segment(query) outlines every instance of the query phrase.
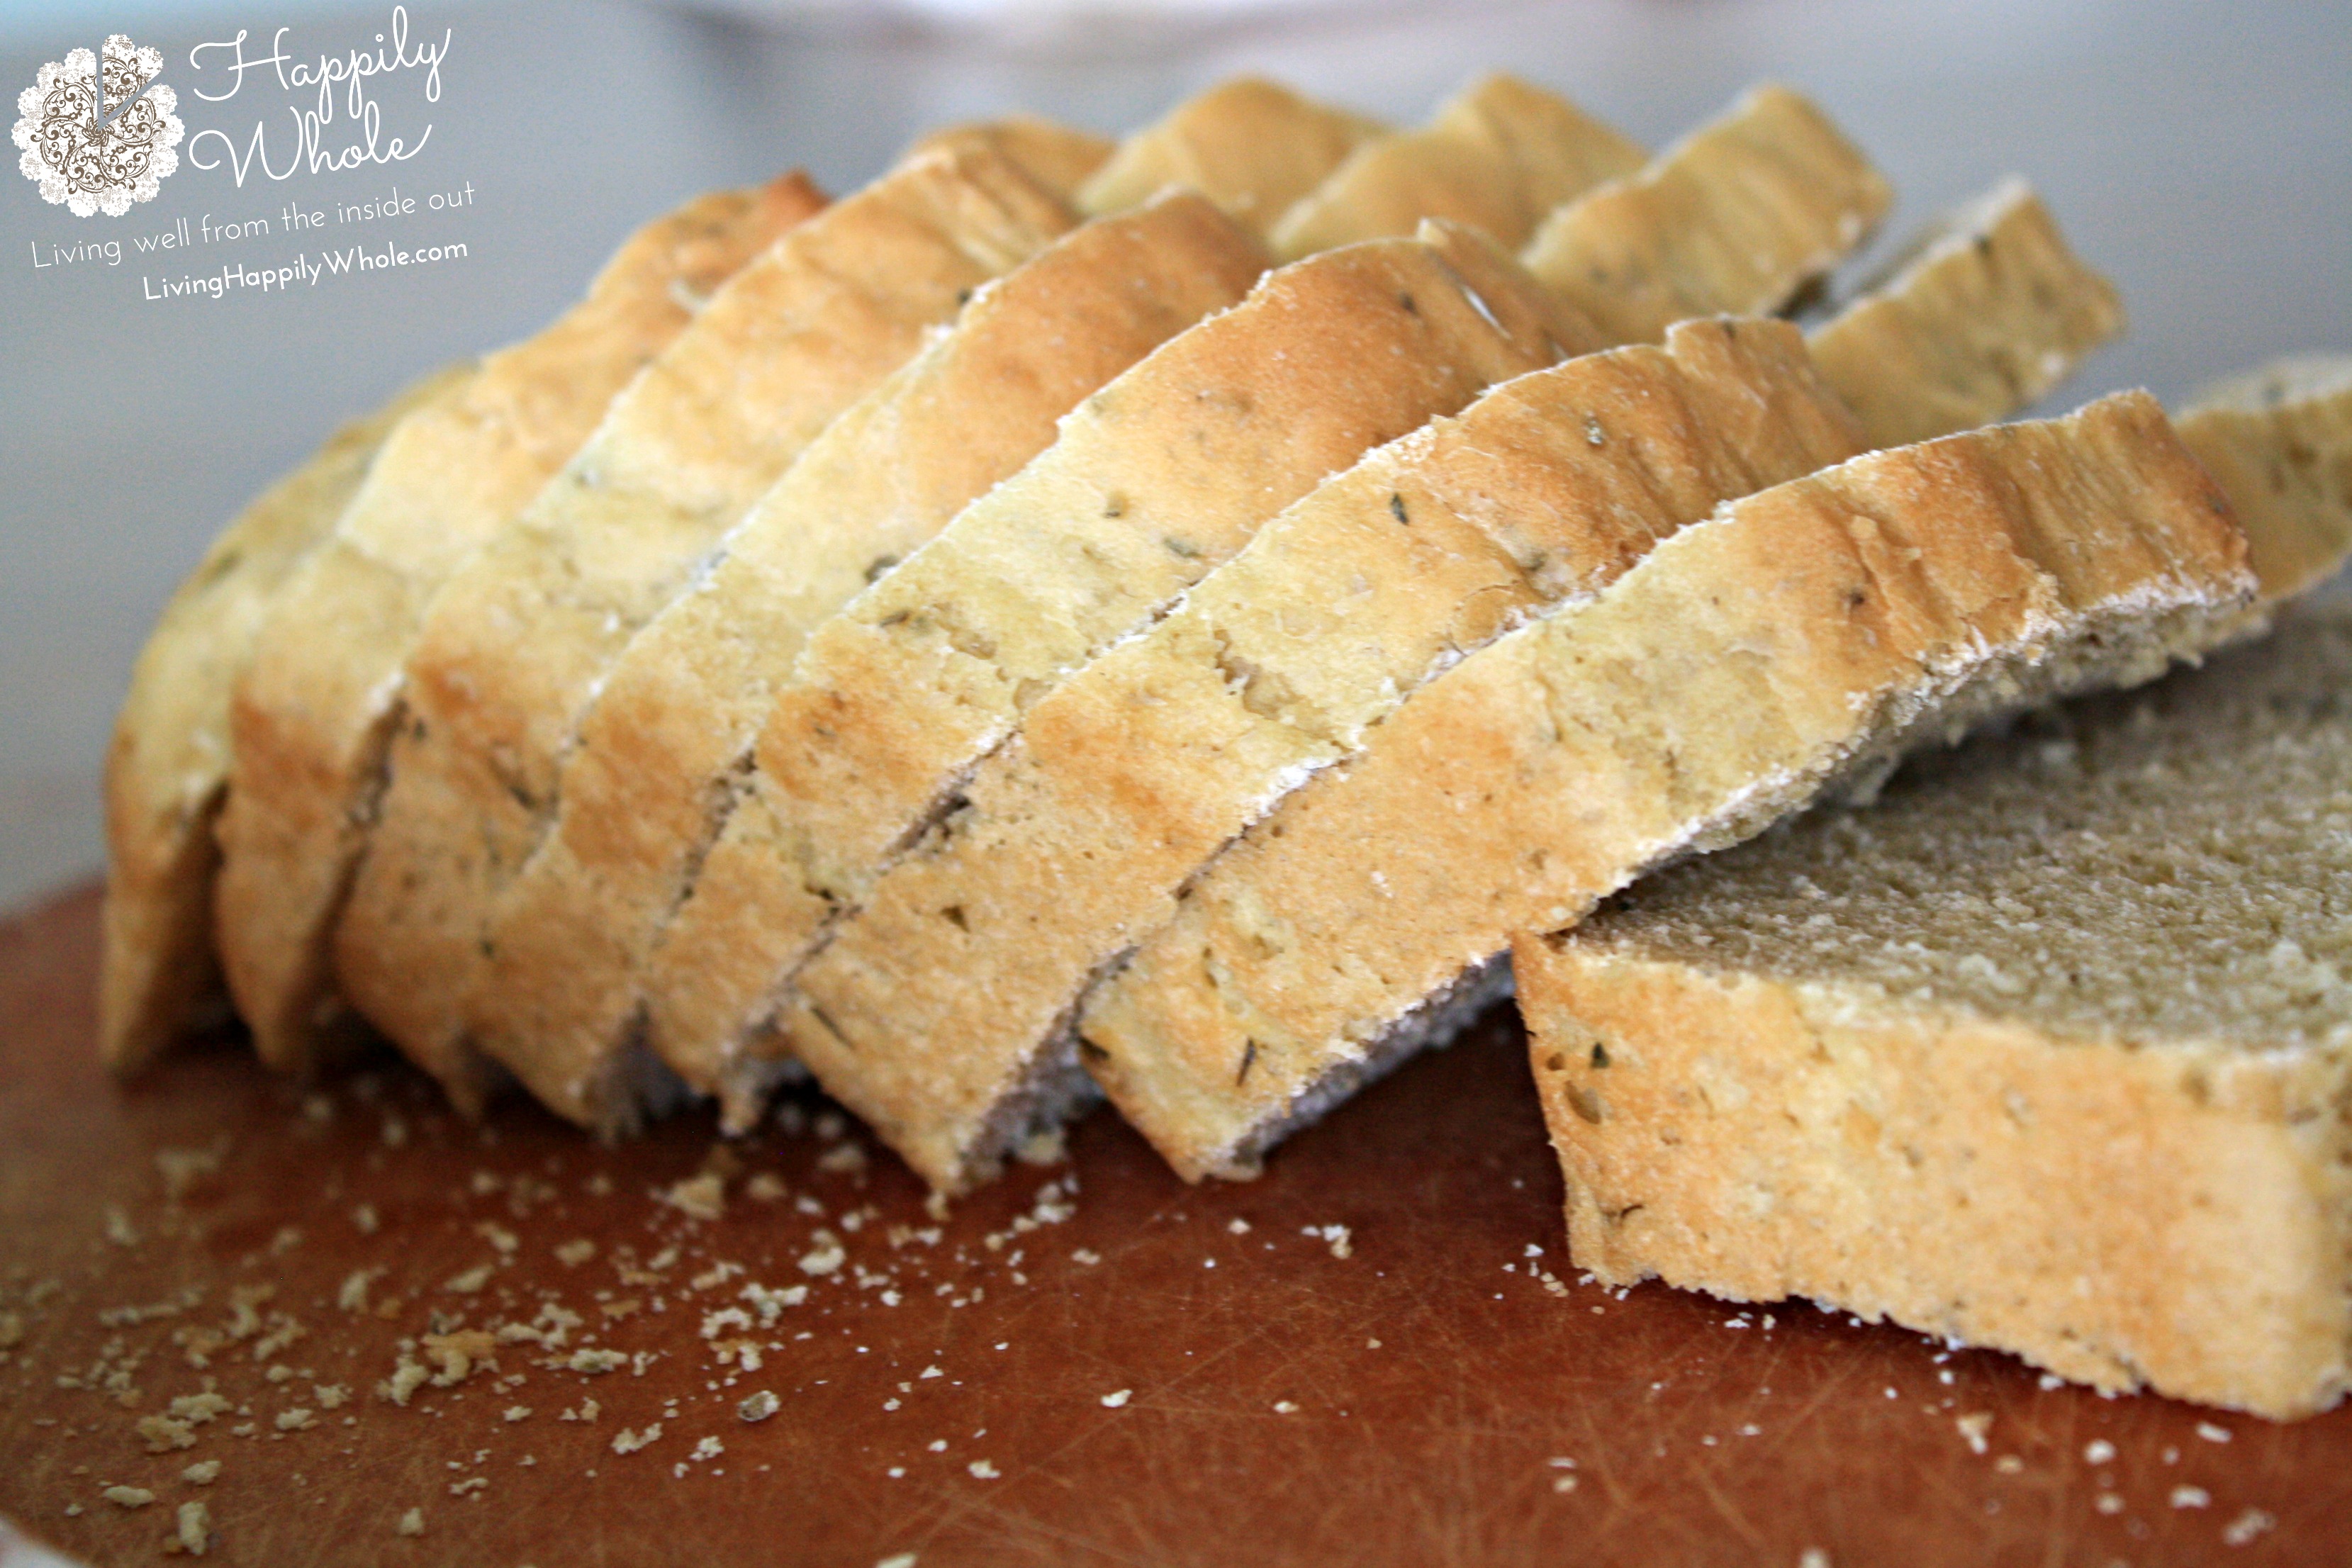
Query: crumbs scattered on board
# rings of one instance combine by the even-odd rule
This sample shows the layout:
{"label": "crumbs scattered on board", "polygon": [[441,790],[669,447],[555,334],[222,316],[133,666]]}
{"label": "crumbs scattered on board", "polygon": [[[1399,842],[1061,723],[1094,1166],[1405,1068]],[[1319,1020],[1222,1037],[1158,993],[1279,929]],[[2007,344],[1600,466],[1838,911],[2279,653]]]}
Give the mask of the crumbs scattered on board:
{"label": "crumbs scattered on board", "polygon": [[[159,1152],[142,1186],[102,1206],[93,1255],[136,1258],[154,1289],[91,1308],[60,1278],[0,1274],[0,1371],[74,1394],[79,1415],[40,1420],[60,1445],[55,1516],[150,1535],[160,1552],[201,1556],[234,1544],[240,1512],[329,1505],[346,1463],[396,1429],[404,1446],[434,1445],[438,1479],[377,1518],[402,1539],[490,1500],[521,1470],[632,1478],[646,1485],[768,1484],[775,1471],[759,1451],[818,1390],[869,1397],[903,1436],[863,1450],[877,1479],[997,1489],[1019,1484],[1022,1469],[961,1412],[983,1403],[990,1363],[1062,1349],[1002,1330],[1031,1316],[969,1313],[1034,1291],[1097,1290],[1119,1278],[1122,1237],[1095,1230],[1072,1246],[1082,1184],[1057,1144],[1027,1151],[1029,1170],[954,1215],[934,1203],[919,1224],[891,1219],[868,1190],[885,1165],[837,1110],[787,1098],[770,1125],[655,1184],[617,1181],[612,1154],[583,1143],[532,1161],[507,1157],[496,1128],[461,1123],[405,1074],[367,1075],[288,1099],[297,1141],[355,1124],[368,1131],[356,1157],[325,1163],[299,1224],[239,1229],[238,1151],[230,1138]],[[2105,1436],[2080,1446],[2081,1507],[2134,1525],[2133,1510],[2199,1516],[2223,1546],[2245,1546],[2277,1528],[2275,1516],[2230,1491],[2217,1467],[2234,1429],[2209,1419],[2187,1443],[2127,1453]],[[1252,1188],[1206,1190],[1151,1219],[1201,1243],[1208,1267],[1265,1266],[1381,1278],[1361,1219],[1280,1225],[1245,1215]],[[1939,1427],[1990,1481],[2076,1468],[2076,1456],[1966,1405],[1948,1346],[1887,1398]],[[1554,1272],[1559,1243],[1547,1237],[1489,1261],[1484,1279],[1601,1311],[1628,1291]],[[1537,1486],[1570,1510],[1607,1489],[1608,1468],[1643,1456],[1535,1452]],[[1299,1385],[1257,1393],[1253,1408],[1291,1430],[1349,1418],[1343,1390]],[[868,1327],[920,1301],[949,1326],[902,1362],[871,1345]],[[1096,1383],[1071,1400],[1103,1423],[1152,1419],[1153,1388]],[[1726,1346],[1766,1341],[1807,1310],[1729,1309],[1673,1297],[1715,1313]],[[1772,1391],[1762,1387],[1739,1419],[1672,1439],[1715,1449],[1774,1433]],[[468,1149],[475,1157],[457,1181],[424,1176]]]}

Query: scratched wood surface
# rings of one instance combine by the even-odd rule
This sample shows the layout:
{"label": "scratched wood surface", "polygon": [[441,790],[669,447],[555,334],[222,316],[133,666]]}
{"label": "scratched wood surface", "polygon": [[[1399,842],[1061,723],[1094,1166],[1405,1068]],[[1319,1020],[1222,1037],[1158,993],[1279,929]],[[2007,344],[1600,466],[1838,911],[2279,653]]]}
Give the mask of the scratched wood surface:
{"label": "scratched wood surface", "polygon": [[[719,1151],[707,1116],[680,1116],[635,1143],[605,1149],[516,1102],[478,1129],[457,1121],[404,1068],[375,1061],[307,1089],[266,1078],[228,1038],[201,1044],[129,1088],[99,1074],[90,1049],[96,897],[82,891],[0,927],[0,1516],[90,1564],[152,1562],[199,1500],[208,1558],[229,1563],[2138,1563],[2344,1562],[2352,1552],[2352,1413],[2284,1427],[2164,1402],[2046,1387],[2017,1363],[1795,1307],[1748,1310],[1648,1286],[1620,1297],[1583,1285],[1563,1256],[1559,1189],[1507,1009],[1284,1149],[1257,1184],[1186,1190],[1108,1115],[1080,1127],[1065,1164],[1030,1168],[939,1220],[912,1180],[807,1096],[799,1119]],[[384,1395],[405,1345],[426,1378],[398,1405]],[[105,1500],[110,1485],[154,1494],[137,1509]]]}

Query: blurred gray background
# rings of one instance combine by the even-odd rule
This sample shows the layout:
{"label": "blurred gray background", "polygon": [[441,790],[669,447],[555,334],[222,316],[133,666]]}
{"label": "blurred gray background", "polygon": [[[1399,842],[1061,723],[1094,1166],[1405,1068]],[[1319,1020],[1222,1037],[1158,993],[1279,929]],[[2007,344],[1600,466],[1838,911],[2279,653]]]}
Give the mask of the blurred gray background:
{"label": "blurred gray background", "polygon": [[[1020,105],[1111,132],[1134,125],[1220,73],[1255,68],[1381,116],[1412,121],[1466,77],[1499,65],[1555,87],[1642,140],[1661,144],[1762,76],[1815,93],[1893,177],[1903,197],[1889,235],[2014,170],[2037,183],[2083,249],[2118,279],[2135,320],[2128,341],[2097,359],[2063,401],[2131,384],[2175,399],[2214,375],[2287,350],[2352,347],[2352,9],[2342,2],[2266,5],[2027,0],[1582,0],[1559,5],[1106,4],[742,0],[706,9],[614,3],[411,4],[410,37],[453,35],[438,104],[380,83],[387,124],[431,119],[427,151],[394,170],[298,176],[278,186],[184,168],[126,218],[75,220],[18,177],[0,185],[0,908],[94,872],[102,859],[95,776],[129,666],[157,608],[226,517],[341,422],[428,366],[530,332],[559,310],[627,229],[700,187],[748,182],[799,163],[836,191],[868,178],[912,134],[937,122]],[[403,240],[464,239],[467,261],[327,282],[289,296],[146,302],[139,280],[221,261],[199,248],[182,268],[127,254],[121,267],[32,267],[50,245],[160,230],[175,218],[274,214],[298,191],[313,205],[471,182],[471,211],[409,221]],[[311,56],[368,43],[393,8],[304,1],[0,0],[0,73],[13,96],[47,61],[119,29],[163,49],[187,124],[240,129],[286,102],[273,84],[221,105],[194,100],[188,50],[244,28]],[[303,243],[277,237],[234,252],[255,263]]]}

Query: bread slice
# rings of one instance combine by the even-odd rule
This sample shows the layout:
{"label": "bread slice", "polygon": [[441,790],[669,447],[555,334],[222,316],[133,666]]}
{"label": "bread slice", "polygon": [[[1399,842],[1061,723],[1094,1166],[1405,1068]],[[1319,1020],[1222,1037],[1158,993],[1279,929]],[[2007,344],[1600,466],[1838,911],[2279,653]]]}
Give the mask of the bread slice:
{"label": "bread slice", "polygon": [[603,682],[560,772],[557,823],[494,906],[487,934],[491,954],[463,1012],[467,1037],[564,1115],[605,1126],[629,1115],[625,1047],[646,952],[714,830],[713,817],[808,632],[929,539],[960,510],[1051,444],[1059,417],[1153,349],[1202,317],[1237,303],[1271,263],[1262,244],[1202,196],[1172,190],[1150,206],[1086,225],[975,295],[952,327],[825,430],[724,542],[722,557],[631,642]]}
{"label": "bread slice", "polygon": [[489,356],[462,389],[409,416],[391,434],[324,544],[310,552],[271,605],[233,690],[228,796],[217,826],[223,859],[215,888],[215,938],[230,990],[266,1061],[292,1068],[308,1064],[327,1022],[326,922],[340,901],[369,798],[391,692],[425,599],[453,568],[559,468],[638,368],[687,330],[695,303],[824,204],[821,195],[796,173],[759,190],[697,198],[626,241],[580,302],[539,336]]}
{"label": "bread slice", "polygon": [[1601,187],[1548,218],[1522,255],[1529,269],[1620,342],[1655,341],[1674,321],[1711,312],[1769,313],[1790,302],[1791,274],[1802,284],[1823,277],[1873,230],[1893,200],[1889,185],[1818,108],[1792,90],[1768,85],[1749,89],[1722,116],[1687,136],[1638,174]]}
{"label": "bread slice", "polygon": [[1290,259],[1364,239],[1411,232],[1421,218],[1436,216],[1475,226],[1507,247],[1518,247],[1553,210],[1605,181],[1631,174],[1647,161],[1643,149],[1559,98],[1505,73],[1483,77],[1446,102],[1425,128],[1367,141],[1322,183],[1284,214],[1270,236],[1277,253]]}
{"label": "bread slice", "polygon": [[2284,1419],[2334,1405],[2352,1379],[2352,1156],[2342,1111],[2352,1078],[2352,620],[2291,612],[2278,636],[2137,692],[2080,704],[1906,770],[1871,808],[1821,812],[1757,842],[1644,882],[1575,932],[1516,939],[1513,961],[1547,1114],[1566,1175],[1574,1260],[1612,1285],[1652,1276],[1746,1300],[1804,1295],[1837,1310],[2000,1349],[2110,1392],[2140,1387]]}
{"label": "bread slice", "polygon": [[2144,679],[2239,628],[2254,584],[2227,502],[2145,394],[2121,394],[2059,420],[1991,428],[1869,455],[1732,504],[1664,542],[1600,595],[1475,651],[1405,701],[1362,755],[1310,781],[1195,878],[1179,912],[1092,994],[1078,1026],[1097,1069],[1154,1145],[1188,1176],[1249,1174],[1264,1147],[1448,1027],[1454,1013],[1490,994],[1510,931],[1563,925],[1648,868],[1737,841],[1920,741],[2062,690]]}
{"label": "bread slice", "polygon": [[1890,270],[1890,276],[1809,339],[1814,359],[1859,416],[1874,447],[1908,445],[2010,416],[2050,392],[2088,352],[2121,333],[2125,312],[2112,286],[2084,266],[2069,248],[2048,210],[2022,180],[2011,179],[1932,224]]}
{"label": "bread slice", "polygon": [[1139,206],[1172,184],[1202,194],[1241,223],[1262,234],[1362,144],[1383,134],[1386,128],[1374,120],[1316,101],[1264,77],[1244,76],[1228,79],[1181,103],[1160,121],[1128,138],[1078,190],[1077,205],[1088,215],[1104,216]]}
{"label": "bread slice", "polygon": [[835,904],[853,905],[895,849],[942,811],[961,775],[1065,674],[1140,626],[1245,542],[1257,525],[1368,449],[1464,405],[1488,385],[1595,345],[1507,256],[1474,232],[1433,223],[1417,238],[1371,241],[1297,263],[1268,275],[1242,304],[1172,340],[1074,411],[1047,452],[959,516],[940,535],[812,635],[757,742],[754,769],[656,952],[647,984],[651,1043],[693,1087],[727,1092],[734,1115],[748,1115],[774,1061],[741,1049],[796,959],[820,936]]}
{"label": "bread slice", "polygon": [[2210,389],[2179,422],[2183,437],[2230,495],[2247,526],[2255,569],[2269,597],[2284,597],[2306,591],[2337,571],[2352,546],[2352,354],[2284,360]]}
{"label": "bread slice", "polygon": [[434,374],[406,387],[383,407],[341,427],[308,460],[250,503],[216,539],[170,600],[136,662],[109,750],[104,778],[109,860],[103,925],[99,1037],[100,1058],[120,1071],[141,1067],[208,1014],[226,1011],[226,997],[212,939],[212,882],[220,859],[214,829],[228,782],[230,693],[252,657],[255,636],[285,583],[329,535],[394,426],[421,407],[456,395],[476,372],[471,362]]}
{"label": "bread slice", "polygon": [[333,938],[334,978],[352,1005],[469,1104],[487,1088],[460,1036],[459,1009],[484,959],[480,942],[490,901],[533,847],[553,811],[558,759],[584,702],[625,640],[683,586],[715,543],[834,418],[919,349],[926,330],[951,319],[971,290],[1027,259],[1077,221],[1067,203],[980,137],[921,153],[791,234],[712,301],[690,330],[617,400],[579,454],[436,597],[405,664],[404,708],[389,750],[389,782]]}
{"label": "bread slice", "polygon": [[1547,604],[1589,595],[1664,537],[1731,500],[1861,451],[1861,432],[1785,322],[1726,318],[1678,324],[1666,342],[1597,353],[1505,382],[1456,415],[1379,448],[1291,505],[1150,631],[1115,647],[1027,710],[1018,733],[972,771],[955,808],[885,875],[796,975],[783,1027],[795,1041],[829,1031],[858,1063],[856,1109],[936,1186],[953,1192],[990,1174],[1027,1132],[1026,1108],[1083,1103],[1087,1081],[1067,1025],[1084,986],[1103,965],[1169,917],[1184,878],[1293,787],[1360,748],[1387,713],[1435,671]]}
{"label": "bread slice", "polygon": [[[1856,455],[1869,444],[1837,392],[1817,375],[1796,330],[1782,323],[1713,317],[1671,328],[1665,349],[1626,348],[1524,375],[1365,459],[1292,506],[1148,633],[1114,648],[1027,711],[1021,733],[973,771],[956,809],[887,875],[796,977],[788,1033],[827,1027],[852,1042],[867,1078],[900,1077],[880,1129],[934,1180],[956,1187],[987,1172],[1022,1131],[1006,1112],[1013,1103],[1073,1100],[1038,1083],[1083,1080],[1070,1024],[1089,980],[1171,916],[1184,882],[1225,843],[1318,771],[1361,751],[1397,706],[1453,661],[1528,618],[1595,594],[1660,540],[1727,502]],[[1971,212],[1987,241],[1964,254],[1997,273],[1995,289],[1968,291],[1980,319],[1951,326],[1966,350],[1921,355],[1914,407],[1952,408],[1987,377],[1986,361],[2074,362],[2084,347],[2082,303],[2113,297],[2043,222],[2019,236],[2024,196]],[[1955,293],[1945,268],[1912,267],[1824,330],[1851,348],[1884,317],[1901,321],[1908,344]],[[1153,1085],[1107,1079],[1123,1105]]]}

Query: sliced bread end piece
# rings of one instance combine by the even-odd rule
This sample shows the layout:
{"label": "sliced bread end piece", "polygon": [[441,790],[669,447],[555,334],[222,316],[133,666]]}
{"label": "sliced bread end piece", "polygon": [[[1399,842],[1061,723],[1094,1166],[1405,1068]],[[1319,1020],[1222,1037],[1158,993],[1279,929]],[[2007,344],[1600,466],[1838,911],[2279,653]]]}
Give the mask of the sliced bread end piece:
{"label": "sliced bread end piece", "polygon": [[2279,636],[2140,691],[2083,703],[1914,767],[1870,809],[1824,812],[1732,852],[1646,881],[1574,931],[1515,939],[1514,963],[1536,1078],[1566,1177],[1574,1262],[1613,1285],[1650,1277],[1747,1301],[1808,1296],[1832,1309],[1999,1349],[2107,1391],[2139,1387],[2286,1418],[2332,1405],[2352,1380],[2352,986],[2345,911],[2352,903],[2352,619],[2291,611]]}
{"label": "sliced bread end piece", "polygon": [[2330,354],[2285,360],[2217,385],[2201,395],[2179,421],[2182,437],[2227,490],[2246,526],[2265,601],[2284,598],[2315,586],[2336,571],[2352,547],[2352,355]]}
{"label": "sliced bread end piece", "polygon": [[1868,456],[1737,503],[1664,543],[1599,596],[1475,652],[1404,704],[1365,754],[1303,787],[1197,879],[1181,911],[1092,995],[1081,1035],[1134,1083],[1140,1129],[1185,1175],[1248,1173],[1267,1139],[1325,1093],[1328,1078],[1393,1059],[1392,1032],[1415,1027],[1425,1003],[1503,951],[1515,930],[1564,926],[1647,868],[1742,839],[1908,746],[2069,689],[2146,679],[2234,629],[2254,586],[2228,504],[2146,395],[2126,393],[2058,420],[1998,427]]}

